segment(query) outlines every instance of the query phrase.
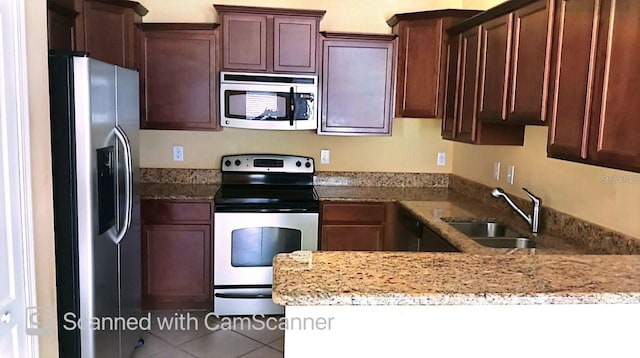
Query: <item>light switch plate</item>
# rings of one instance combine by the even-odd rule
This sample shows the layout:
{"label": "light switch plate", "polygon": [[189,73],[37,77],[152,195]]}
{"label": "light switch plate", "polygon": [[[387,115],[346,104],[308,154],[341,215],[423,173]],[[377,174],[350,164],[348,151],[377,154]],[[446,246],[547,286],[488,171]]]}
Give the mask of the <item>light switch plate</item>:
{"label": "light switch plate", "polygon": [[437,166],[444,166],[446,162],[446,153],[442,152],[438,152],[437,157]]}
{"label": "light switch plate", "polygon": [[507,183],[511,184],[512,185],[514,184],[515,168],[513,165],[509,165],[507,169],[506,179]]}
{"label": "light switch plate", "polygon": [[499,181],[500,177],[500,172],[501,164],[499,161],[495,161],[497,162],[494,162],[493,174],[493,178],[497,181]]}

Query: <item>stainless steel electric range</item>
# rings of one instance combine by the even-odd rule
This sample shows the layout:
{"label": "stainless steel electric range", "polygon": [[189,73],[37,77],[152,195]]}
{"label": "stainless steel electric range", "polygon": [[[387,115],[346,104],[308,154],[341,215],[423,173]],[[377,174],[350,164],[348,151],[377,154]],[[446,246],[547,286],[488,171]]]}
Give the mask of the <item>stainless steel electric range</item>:
{"label": "stainless steel electric range", "polygon": [[214,312],[219,315],[280,314],[284,312],[284,307],[273,303],[271,298],[272,286],[272,263],[274,255],[299,250],[318,250],[319,198],[313,186],[314,166],[313,158],[299,156],[270,154],[224,155],[221,163],[222,185],[215,197],[214,262]]}

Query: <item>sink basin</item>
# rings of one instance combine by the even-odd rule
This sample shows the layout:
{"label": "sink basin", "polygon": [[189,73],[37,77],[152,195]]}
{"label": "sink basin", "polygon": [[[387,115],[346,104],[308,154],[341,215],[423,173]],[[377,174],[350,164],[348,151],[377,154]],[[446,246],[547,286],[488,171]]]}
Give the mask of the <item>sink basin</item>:
{"label": "sink basin", "polygon": [[497,238],[485,237],[473,237],[472,239],[478,243],[484,246],[495,248],[535,248],[537,243],[533,240],[525,237],[501,237]]}
{"label": "sink basin", "polygon": [[495,222],[452,221],[447,223],[469,237],[481,245],[494,248],[536,248],[536,242],[532,239],[526,237],[522,237],[518,232],[503,224]]}
{"label": "sink basin", "polygon": [[459,231],[468,236],[473,237],[493,238],[496,237],[516,237],[521,236],[515,231],[504,224],[493,222],[449,222],[447,223]]}

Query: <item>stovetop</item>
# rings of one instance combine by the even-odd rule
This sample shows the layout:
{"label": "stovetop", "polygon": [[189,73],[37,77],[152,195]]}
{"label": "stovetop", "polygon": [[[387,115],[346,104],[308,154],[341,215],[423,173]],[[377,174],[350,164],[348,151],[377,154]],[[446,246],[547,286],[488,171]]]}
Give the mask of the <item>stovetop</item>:
{"label": "stovetop", "polygon": [[216,211],[249,211],[253,212],[260,211],[317,212],[319,207],[319,198],[313,186],[314,163],[313,158],[297,156],[272,154],[247,154],[223,156],[221,163],[223,178],[221,187],[215,196]]}

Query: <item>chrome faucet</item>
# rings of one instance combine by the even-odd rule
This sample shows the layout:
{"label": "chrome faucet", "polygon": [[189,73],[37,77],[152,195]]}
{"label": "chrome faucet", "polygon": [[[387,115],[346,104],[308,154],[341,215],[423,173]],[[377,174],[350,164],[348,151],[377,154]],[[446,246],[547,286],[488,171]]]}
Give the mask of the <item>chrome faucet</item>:
{"label": "chrome faucet", "polygon": [[511,208],[524,218],[531,227],[533,235],[536,236],[538,231],[540,210],[540,204],[541,200],[528,190],[526,188],[522,188],[532,201],[534,206],[532,215],[528,215],[523,212],[511,199],[501,188],[494,188],[491,193],[493,197],[499,198],[500,197],[504,198]]}

